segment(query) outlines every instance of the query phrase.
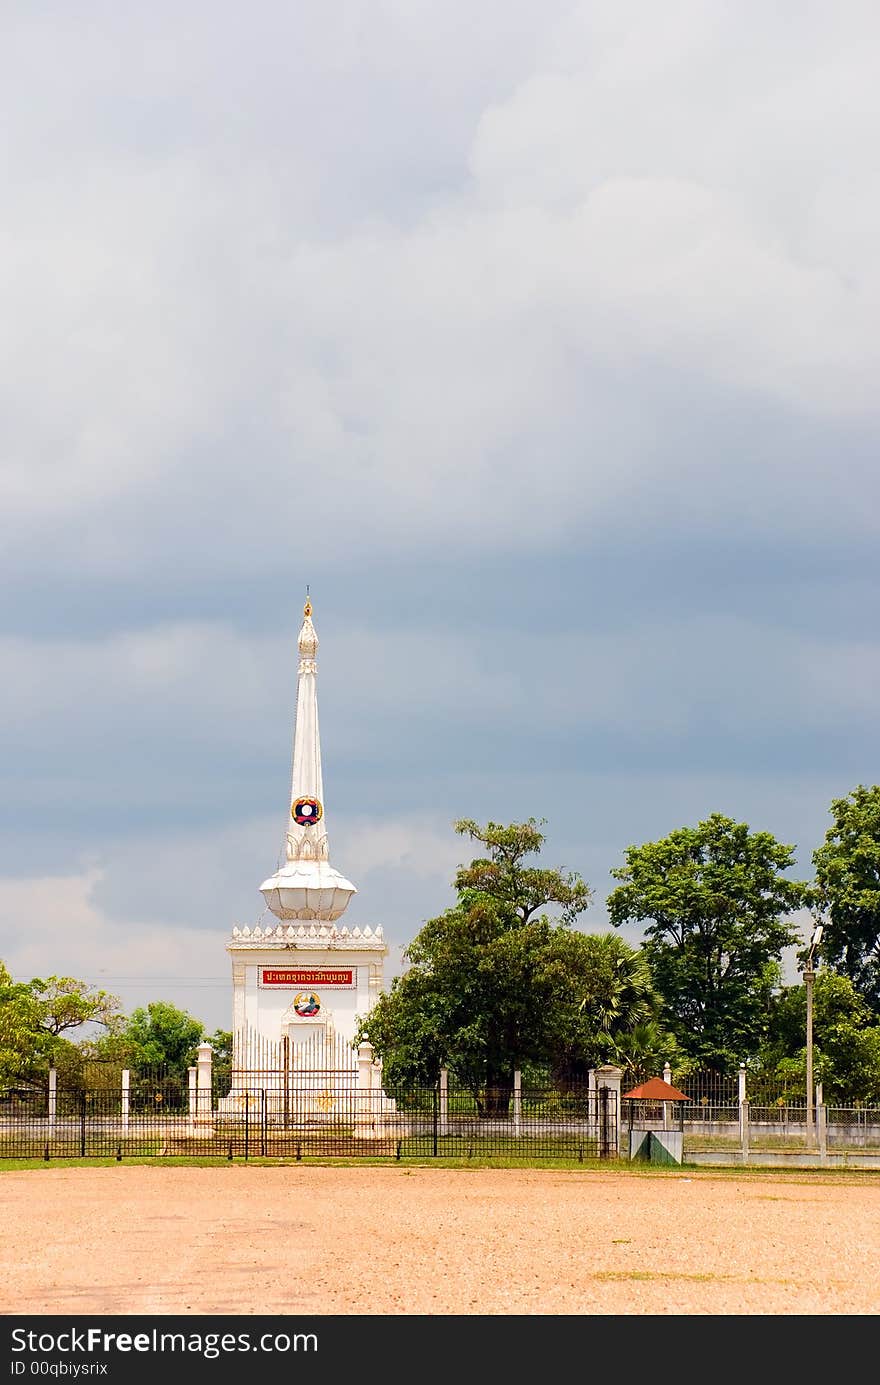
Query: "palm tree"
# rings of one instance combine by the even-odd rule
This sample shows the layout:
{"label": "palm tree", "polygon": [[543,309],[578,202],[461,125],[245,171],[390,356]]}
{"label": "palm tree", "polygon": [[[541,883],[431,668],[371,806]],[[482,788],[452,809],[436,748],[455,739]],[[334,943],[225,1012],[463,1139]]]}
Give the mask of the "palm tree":
{"label": "palm tree", "polygon": [[629,1032],[621,1034],[615,1041],[614,1055],[618,1065],[624,1070],[623,1085],[627,1087],[643,1082],[652,1076],[659,1076],[666,1061],[673,1065],[677,1056],[677,1046],[673,1037],[666,1032],[655,1018],[638,1023]]}

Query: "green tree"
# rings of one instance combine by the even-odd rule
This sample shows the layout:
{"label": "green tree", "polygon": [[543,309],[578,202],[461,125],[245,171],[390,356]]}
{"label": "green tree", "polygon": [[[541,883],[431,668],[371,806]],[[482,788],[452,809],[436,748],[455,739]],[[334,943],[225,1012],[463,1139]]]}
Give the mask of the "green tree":
{"label": "green tree", "polygon": [[[552,950],[562,962],[553,1007],[554,1022],[547,1035],[554,1080],[562,1085],[584,1081],[590,1069],[610,1060],[622,1064],[626,1078],[636,1069],[635,1052],[651,1035],[652,1061],[661,1063],[676,1050],[674,1043],[659,1023],[659,1002],[653,988],[649,965],[643,951],[632,948],[616,933],[587,934],[557,930]],[[646,1051],[639,1054],[639,1062],[649,1061]]]}
{"label": "green tree", "polygon": [[[814,1078],[822,1083],[824,1101],[843,1105],[880,1102],[880,1025],[875,1014],[848,978],[823,967],[817,972],[813,985]],[[806,992],[803,984],[785,988],[773,1004],[768,1033],[760,1053],[760,1074],[791,1084],[793,1080],[801,1091],[805,1091],[806,1069]]]}
{"label": "green tree", "polygon": [[100,1026],[110,1032],[116,1032],[123,1021],[118,998],[75,978],[51,976],[15,983],[4,963],[0,962],[0,1085],[41,1080],[50,1064],[63,1056],[72,1047],[67,1037],[71,1032],[91,1024]]}
{"label": "green tree", "polygon": [[622,1090],[641,1083],[653,1076],[660,1076],[666,1063],[675,1068],[681,1064],[680,1050],[674,1038],[657,1018],[653,1018],[638,1023],[630,1029],[625,1029],[614,1036],[613,1060],[624,1070]]}
{"label": "green tree", "polygon": [[826,833],[823,845],[813,853],[816,886],[815,901],[824,915],[824,934],[820,950],[824,960],[848,978],[876,1014],[880,1016],[880,784],[869,787],[859,785],[848,797],[834,800],[831,805],[833,824]]}
{"label": "green tree", "polygon": [[511,917],[525,923],[549,905],[560,906],[563,923],[571,924],[589,905],[593,893],[578,874],[524,864],[526,858],[540,852],[545,840],[537,820],[531,817],[526,823],[504,826],[490,822],[483,828],[471,819],[458,820],[454,825],[454,831],[486,846],[487,855],[473,860],[468,867],[459,867],[453,886],[461,895],[472,891],[491,900]]}
{"label": "green tree", "polygon": [[162,1066],[168,1075],[184,1080],[188,1066],[195,1064],[198,1046],[206,1034],[203,1024],[188,1013],[165,1001],[156,1001],[134,1010],[118,1036],[111,1043],[96,1047],[96,1056],[119,1058],[136,1070]]}
{"label": "green tree", "polygon": [[[456,873],[457,904],[427,922],[404,953],[410,969],[393,983],[360,1026],[359,1039],[368,1036],[383,1064],[387,1082],[433,1083],[441,1066],[447,1066],[475,1095],[480,1113],[490,1117],[507,1111],[515,1068],[551,1066],[557,1079],[572,1082],[597,1063],[613,1056],[616,1033],[656,1013],[647,970],[619,937],[586,935],[570,927],[589,902],[591,891],[577,874],[530,865],[527,858],[539,852],[545,840],[535,819],[505,827],[492,822],[483,827],[466,818],[454,824],[456,831],[482,844],[486,853]],[[562,914],[557,922],[542,911],[553,906]]]}
{"label": "green tree", "polygon": [[607,904],[612,924],[646,923],[644,949],[654,982],[662,998],[661,1018],[686,1056],[709,1068],[725,1072],[757,1051],[767,1027],[772,997],[779,986],[781,950],[797,940],[797,933],[783,918],[805,902],[805,886],[782,875],[793,865],[793,847],[781,844],[768,832],[751,832],[747,825],[715,813],[694,828],[679,828],[663,839],[626,849],[624,866],[611,872],[622,884],[610,893]]}

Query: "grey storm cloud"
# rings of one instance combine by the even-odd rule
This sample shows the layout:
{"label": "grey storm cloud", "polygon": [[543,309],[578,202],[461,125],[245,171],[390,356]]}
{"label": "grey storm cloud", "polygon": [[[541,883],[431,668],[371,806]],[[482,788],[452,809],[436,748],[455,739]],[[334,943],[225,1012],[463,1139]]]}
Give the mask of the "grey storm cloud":
{"label": "grey storm cloud", "polygon": [[[0,61],[5,140],[0,219],[0,430],[0,640],[7,738],[0,887],[0,953],[18,969],[120,970],[151,966],[163,939],[184,968],[192,937],[221,940],[272,863],[289,762],[299,602],[309,582],[317,605],[326,768],[342,868],[361,871],[363,919],[387,923],[397,947],[444,901],[461,845],[450,833],[454,816],[548,814],[552,842],[597,888],[596,927],[611,868],[628,842],[715,809],[740,812],[808,852],[822,836],[830,797],[878,777],[877,688],[878,342],[877,8],[694,3],[342,3],[113,6],[12,5]],[[24,946],[22,912],[40,925]]]}

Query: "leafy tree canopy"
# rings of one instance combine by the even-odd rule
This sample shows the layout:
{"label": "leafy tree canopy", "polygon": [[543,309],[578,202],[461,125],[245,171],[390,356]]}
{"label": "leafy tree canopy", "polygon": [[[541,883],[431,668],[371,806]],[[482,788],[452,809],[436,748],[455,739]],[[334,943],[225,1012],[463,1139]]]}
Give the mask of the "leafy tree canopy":
{"label": "leafy tree canopy", "polygon": [[203,1024],[188,1013],[165,1001],[156,1001],[134,1010],[117,1035],[94,1045],[94,1057],[105,1059],[113,1059],[135,1070],[162,1066],[169,1076],[183,1077],[187,1068],[196,1062],[197,1048],[205,1033]]}
{"label": "leafy tree canopy", "polygon": [[730,1070],[757,1050],[767,1027],[772,996],[779,986],[781,950],[798,939],[795,931],[783,918],[804,903],[807,887],[783,876],[793,863],[793,847],[781,844],[768,832],[751,832],[747,825],[715,813],[695,827],[679,828],[663,839],[626,849],[624,866],[611,872],[622,884],[610,893],[607,903],[612,924],[646,923],[644,949],[655,985],[662,996],[661,1017],[685,1056],[710,1069]]}
{"label": "leafy tree canopy", "polygon": [[87,1024],[96,1024],[111,1032],[117,1031],[122,1023],[119,999],[72,977],[35,978],[27,982],[14,983],[6,966],[0,961],[0,1084],[4,1085],[37,1080],[54,1060],[70,1047],[65,1035]]}
{"label": "leafy tree canopy", "polygon": [[[535,819],[505,827],[491,822],[484,827],[464,818],[454,828],[482,844],[486,853],[456,873],[457,904],[426,923],[405,952],[410,970],[396,978],[361,1025],[359,1037],[367,1036],[382,1059],[387,1081],[433,1083],[441,1066],[448,1066],[477,1096],[479,1108],[487,1114],[506,1108],[514,1070],[530,1064],[550,1065],[562,1079],[576,1080],[591,1066],[615,1056],[615,1035],[653,1016],[656,1008],[647,969],[637,954],[615,935],[595,936],[572,931],[571,923],[588,905],[592,892],[577,874],[527,864],[527,858],[539,852],[545,839]],[[562,914],[557,922],[542,911],[554,905]]]}
{"label": "leafy tree canopy", "polygon": [[[874,1013],[848,978],[823,967],[817,972],[813,985],[813,1063],[815,1080],[822,1082],[824,1101],[843,1105],[880,1102],[880,1026]],[[785,1080],[795,1079],[803,1092],[806,1072],[806,993],[804,984],[784,988],[773,1007],[768,1032],[759,1057],[762,1074]]]}
{"label": "leafy tree canopy", "polygon": [[870,1005],[876,1015],[880,1015],[880,784],[869,787],[859,785],[848,797],[834,800],[831,805],[833,824],[826,833],[824,843],[813,854],[816,886],[815,901],[824,915],[824,934],[821,945],[821,956],[849,979],[857,991]]}
{"label": "leafy tree canopy", "polygon": [[525,823],[503,826],[490,821],[484,828],[468,818],[454,823],[454,830],[460,835],[465,835],[487,847],[487,855],[472,861],[469,866],[459,868],[453,885],[460,895],[473,890],[488,897],[502,909],[507,908],[524,924],[535,914],[549,905],[560,905],[564,923],[572,923],[589,905],[593,893],[577,873],[526,865],[524,859],[541,851],[545,840],[536,819],[532,818]]}

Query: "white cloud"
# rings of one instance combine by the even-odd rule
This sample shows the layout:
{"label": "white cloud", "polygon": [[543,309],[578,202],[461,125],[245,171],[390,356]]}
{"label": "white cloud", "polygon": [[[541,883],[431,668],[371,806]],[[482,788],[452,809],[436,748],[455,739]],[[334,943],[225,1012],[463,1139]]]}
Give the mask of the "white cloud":
{"label": "white cloud", "polygon": [[94,892],[101,879],[101,871],[87,870],[75,876],[0,880],[0,955],[16,979],[70,975],[118,996],[127,1012],[152,1000],[165,999],[197,1015],[211,1029],[231,1024],[231,986],[228,956],[224,953],[225,936],[212,937],[205,932],[167,925],[140,926],[110,917],[95,903]]}
{"label": "white cloud", "polygon": [[417,817],[393,817],[378,821],[356,815],[346,814],[344,835],[346,868],[355,877],[382,871],[410,875],[417,878],[441,876],[446,882],[451,879],[465,852],[461,839],[454,835],[449,825]]}
{"label": "white cloud", "polygon": [[[465,56],[456,19],[384,6],[375,25],[354,5],[339,31],[310,12],[299,22],[271,8],[265,22],[314,71],[341,82],[341,110],[324,105],[325,125],[283,119],[291,87],[273,60],[231,120],[225,58],[240,38],[238,17],[224,10],[204,51],[198,17],[173,53],[162,20],[116,22],[93,54],[63,27],[46,60],[69,98],[65,46],[78,55],[82,93],[56,158],[45,136],[53,102],[13,152],[1,269],[6,305],[0,339],[9,421],[4,499],[11,548],[26,558],[37,537],[86,571],[135,570],[173,548],[183,564],[257,567],[274,562],[294,532],[313,555],[319,533],[350,555],[380,548],[501,550],[546,547],[626,508],[632,488],[658,478],[725,494],[730,466],[694,445],[670,453],[655,392],[660,377],[684,381],[696,400],[718,388],[810,418],[876,421],[879,190],[872,151],[880,104],[869,53],[877,16],[868,8],[801,15],[798,25],[756,9],[685,5],[532,7],[502,15],[501,43],[488,23]],[[736,469],[790,489],[780,522],[792,524],[828,476],[782,450],[769,458],[740,457]],[[369,163],[393,131],[396,166],[439,181],[430,198],[384,168],[390,193],[375,204],[356,151]],[[401,87],[387,76],[401,58],[421,77],[457,70],[464,88],[442,99],[425,80]],[[879,507],[828,496],[824,519],[872,529]],[[734,488],[746,523],[762,523],[761,503],[746,483]],[[37,33],[21,27],[19,61],[35,61]],[[328,220],[325,200],[352,196],[344,217]],[[396,103],[411,102],[414,145]],[[13,72],[13,101],[27,95]]]}

